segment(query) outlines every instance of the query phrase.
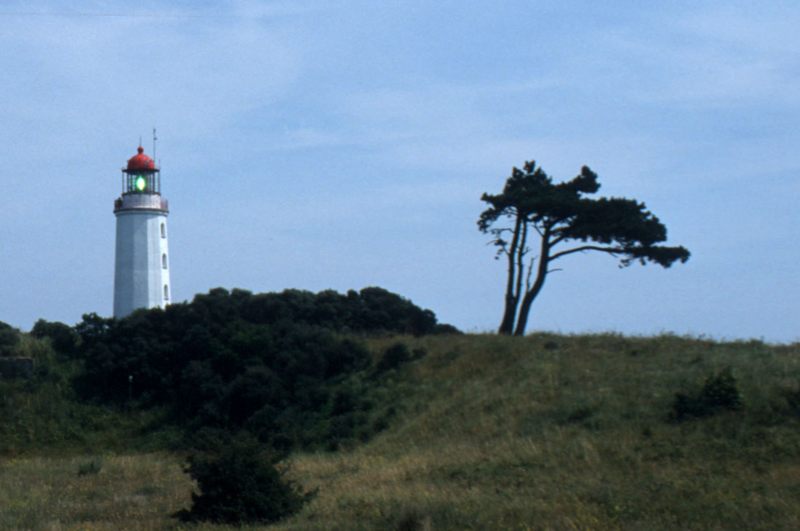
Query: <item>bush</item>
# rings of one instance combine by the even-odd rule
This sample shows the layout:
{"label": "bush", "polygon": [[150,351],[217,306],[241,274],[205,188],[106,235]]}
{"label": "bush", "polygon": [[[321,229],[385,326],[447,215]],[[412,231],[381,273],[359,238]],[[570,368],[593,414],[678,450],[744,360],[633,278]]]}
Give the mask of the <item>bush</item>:
{"label": "bush", "polygon": [[190,456],[187,471],[197,484],[200,493],[192,493],[192,509],[179,512],[176,516],[186,521],[206,521],[231,524],[276,522],[297,512],[311,497],[313,493],[301,493],[294,484],[284,478],[284,472],[276,469],[277,455],[269,451],[250,435],[241,434],[227,441],[220,439],[210,448]]}
{"label": "bush", "polygon": [[77,350],[79,336],[75,330],[64,323],[56,322],[49,322],[43,319],[38,319],[31,330],[31,336],[39,338],[49,338],[51,342],[53,349],[62,356],[69,357],[74,356]]}
{"label": "bush", "polygon": [[433,329],[432,333],[436,335],[464,335],[459,329],[452,325],[444,323],[437,323]]}
{"label": "bush", "polygon": [[77,476],[96,475],[101,471],[103,462],[101,458],[94,458],[90,460],[79,464],[77,472]]}
{"label": "bush", "polygon": [[0,322],[0,356],[9,356],[13,355],[13,351],[14,349],[20,341],[20,334],[18,330],[7,324],[1,321]]}
{"label": "bush", "polygon": [[726,410],[733,411],[741,409],[742,403],[740,394],[730,368],[727,368],[715,375],[710,375],[706,380],[701,390],[694,394],[676,393],[669,419],[676,421],[682,421],[691,418],[697,418],[706,417]]}

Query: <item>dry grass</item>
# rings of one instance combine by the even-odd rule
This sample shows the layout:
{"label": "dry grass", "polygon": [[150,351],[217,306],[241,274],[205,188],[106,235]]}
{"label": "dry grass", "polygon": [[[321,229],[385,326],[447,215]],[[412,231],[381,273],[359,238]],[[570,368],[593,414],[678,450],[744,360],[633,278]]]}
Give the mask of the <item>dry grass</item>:
{"label": "dry grass", "polygon": [[176,457],[162,454],[149,454],[130,456],[102,456],[6,459],[0,461],[0,529],[36,529],[57,531],[76,530],[144,530],[167,529],[174,525],[168,516],[188,504],[191,490],[191,480],[184,475]]}
{"label": "dry grass", "polygon": [[[628,338],[613,335],[566,337],[540,335],[522,339],[485,336],[402,338],[411,348],[426,348],[428,355],[395,374],[391,385],[399,412],[390,429],[365,445],[347,452],[295,455],[291,462],[291,476],[308,489],[318,489],[318,495],[296,516],[272,529],[795,529],[800,528],[800,420],[787,410],[783,393],[800,383],[800,347],[774,347],[756,342],[724,344],[676,337]],[[191,485],[175,456],[157,454],[104,458],[100,473],[78,476],[78,469],[88,458],[28,459],[0,463],[0,529],[162,529],[176,526],[167,515],[188,504]],[[745,411],[674,425],[665,421],[675,392],[699,386],[707,375],[730,365],[742,391]],[[376,353],[398,339],[374,341]],[[206,524],[195,529],[224,529]]]}

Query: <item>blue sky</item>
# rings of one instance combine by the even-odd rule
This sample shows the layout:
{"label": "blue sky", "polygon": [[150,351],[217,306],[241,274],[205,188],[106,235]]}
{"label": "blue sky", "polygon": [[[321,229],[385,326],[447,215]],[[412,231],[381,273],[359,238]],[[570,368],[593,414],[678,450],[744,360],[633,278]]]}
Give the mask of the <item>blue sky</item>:
{"label": "blue sky", "polygon": [[668,226],[670,241],[692,250],[691,262],[665,270],[654,266],[619,269],[610,257],[585,255],[564,262],[533,307],[529,329],[565,332],[610,331],[634,334],[674,333],[788,342],[800,340],[798,215],[800,147],[800,3],[785,2],[327,1],[286,2],[77,2],[4,2],[0,10],[0,148],[5,199],[0,214],[0,320],[28,330],[37,318],[75,323],[86,311],[110,315],[113,291],[114,199],[120,192],[119,171],[142,137],[149,153],[152,127],[157,127],[163,191],[170,202],[170,250],[174,299],[183,300],[217,286],[270,292],[287,288],[346,290],[378,285],[399,293],[467,331],[493,331],[500,319],[504,271],[476,227],[483,192],[499,192],[512,167],[534,158],[556,179],[572,178],[585,163],[600,175],[601,194],[641,199]]}

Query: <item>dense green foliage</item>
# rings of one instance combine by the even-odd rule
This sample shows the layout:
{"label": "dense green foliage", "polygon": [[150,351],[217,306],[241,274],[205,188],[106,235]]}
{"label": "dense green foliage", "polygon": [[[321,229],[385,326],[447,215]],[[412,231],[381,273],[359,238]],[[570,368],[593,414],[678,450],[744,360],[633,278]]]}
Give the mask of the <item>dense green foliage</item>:
{"label": "dense green foliage", "polygon": [[[245,429],[277,448],[320,446],[334,448],[346,441],[364,439],[384,423],[381,410],[374,410],[370,395],[376,384],[368,376],[372,361],[370,354],[352,335],[394,332],[417,335],[450,330],[437,324],[433,313],[378,287],[342,295],[329,291],[316,294],[292,290],[277,294],[254,295],[246,291],[215,289],[205,295],[198,295],[192,303],[171,305],[165,310],[139,311],[122,320],[105,319],[89,314],[76,328],[80,336],[79,356],[83,361],[83,372],[75,379],[77,391],[86,399],[141,409],[166,406],[174,422],[192,432],[203,427],[234,431]],[[68,335],[52,326],[40,333],[55,334],[68,344]]]}
{"label": "dense green foliage", "polygon": [[16,345],[19,343],[20,335],[19,331],[6,323],[0,321],[0,356],[6,356],[10,355]]}
{"label": "dense green foliage", "polygon": [[[643,264],[650,262],[668,267],[677,261],[686,262],[691,254],[685,248],[659,245],[667,239],[666,227],[642,203],[626,198],[588,198],[601,188],[596,174],[584,165],[579,175],[568,181],[554,184],[551,178],[532,161],[524,163],[523,169],[513,168],[501,194],[483,194],[481,199],[489,205],[477,220],[480,232],[491,234],[497,249],[497,258],[504,256],[508,262],[504,314],[498,331],[502,334],[524,335],[531,306],[543,287],[547,276],[553,269],[552,264],[563,257],[579,252],[596,251],[618,257],[623,267],[635,262]],[[538,244],[532,250],[530,243],[538,234]],[[538,256],[529,259],[531,251]]]}
{"label": "dense green foliage", "polygon": [[68,359],[54,350],[49,338],[38,338],[23,333],[11,355],[33,359],[35,370],[30,378],[0,378],[0,455],[39,452],[56,452],[78,448],[104,448],[108,451],[133,448],[144,449],[162,447],[179,436],[177,431],[163,424],[164,414],[157,408],[145,411],[130,410],[123,414],[116,408],[100,403],[93,404],[79,400],[73,385],[74,379],[82,374],[81,360]]}
{"label": "dense green foliage", "polygon": [[38,338],[48,338],[54,350],[65,358],[71,358],[75,356],[80,338],[77,332],[71,327],[63,323],[57,322],[49,322],[40,318],[34,325],[31,331],[32,336]]}
{"label": "dense green foliage", "polygon": [[[195,298],[191,303],[173,305],[165,310],[138,311],[123,320],[107,319],[89,313],[74,328],[58,322],[37,321],[29,335],[6,325],[0,327],[3,355],[32,358],[35,369],[31,379],[0,379],[0,453],[20,453],[42,448],[96,447],[145,449],[187,447],[196,431],[203,428],[232,432],[247,430],[275,449],[314,448],[332,449],[369,438],[375,432],[385,428],[394,412],[383,381],[384,365],[377,371],[363,339],[397,333],[415,335],[458,332],[453,327],[438,324],[433,313],[379,287],[341,295],[328,290],[317,294],[293,290],[271,294],[252,294],[246,291],[216,289]],[[394,368],[406,361],[402,359],[391,361]]]}
{"label": "dense green foliage", "polygon": [[272,453],[255,439],[245,434],[234,437],[224,437],[190,456],[187,471],[197,485],[199,492],[192,493],[192,509],[179,512],[178,516],[185,521],[209,521],[221,523],[267,523],[276,521],[296,513],[312,495],[301,493],[295,485],[284,477],[286,470],[279,470],[276,465],[280,459],[279,454]]}

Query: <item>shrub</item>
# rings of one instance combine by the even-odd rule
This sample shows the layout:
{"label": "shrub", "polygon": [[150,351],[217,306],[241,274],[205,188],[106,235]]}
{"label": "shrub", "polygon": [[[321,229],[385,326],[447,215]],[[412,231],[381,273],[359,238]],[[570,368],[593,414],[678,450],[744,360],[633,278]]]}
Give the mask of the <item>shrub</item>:
{"label": "shrub", "polygon": [[284,478],[284,472],[276,468],[277,456],[248,434],[241,434],[227,441],[219,440],[204,451],[191,456],[186,470],[197,483],[199,491],[192,494],[192,507],[177,514],[184,521],[207,521],[232,524],[274,522],[296,513],[311,497],[311,493],[301,493],[295,485]]}
{"label": "shrub", "polygon": [[733,411],[741,409],[742,403],[740,394],[730,368],[726,368],[718,373],[707,377],[701,390],[695,394],[676,393],[669,419],[676,421],[682,421],[691,418],[697,418],[706,417],[727,410]]}
{"label": "shrub", "polygon": [[90,460],[79,464],[77,472],[78,476],[92,475],[96,475],[101,471],[103,462],[101,458],[94,458]]}
{"label": "shrub", "polygon": [[62,356],[69,357],[74,356],[77,350],[79,336],[75,330],[64,323],[56,322],[49,322],[43,319],[38,319],[31,330],[31,336],[39,338],[49,338],[51,342],[53,349]]}
{"label": "shrub", "polygon": [[452,325],[444,323],[437,323],[433,329],[432,333],[438,335],[464,335],[459,329]]}

